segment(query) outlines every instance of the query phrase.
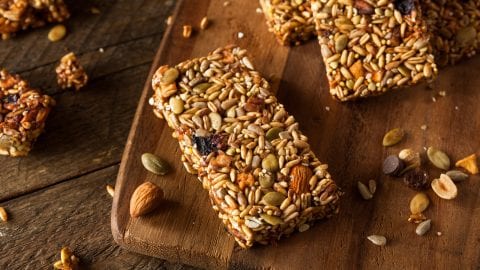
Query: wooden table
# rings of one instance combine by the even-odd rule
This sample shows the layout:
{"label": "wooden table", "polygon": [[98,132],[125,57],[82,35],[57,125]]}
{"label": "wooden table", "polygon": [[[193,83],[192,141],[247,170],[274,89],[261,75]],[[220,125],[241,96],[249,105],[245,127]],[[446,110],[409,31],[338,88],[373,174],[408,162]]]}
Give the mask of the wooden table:
{"label": "wooden table", "polygon": [[[114,243],[110,228],[111,198],[105,190],[105,184],[114,184],[118,167],[139,97],[155,54],[164,32],[166,19],[174,9],[175,1],[169,0],[135,1],[131,0],[89,1],[71,1],[70,5],[73,16],[67,23],[68,35],[65,40],[53,44],[47,40],[48,27],[23,33],[10,40],[0,43],[1,66],[20,74],[34,86],[40,88],[55,98],[58,104],[48,120],[46,129],[27,158],[0,157],[0,205],[6,208],[11,218],[7,223],[0,223],[0,269],[49,269],[58,258],[61,246],[70,246],[81,259],[83,267],[94,269],[151,269],[168,268],[181,269],[186,267],[124,251]],[[87,87],[80,92],[60,92],[56,84],[54,69],[61,56],[70,50],[77,54],[91,77]],[[102,14],[95,15],[91,13],[91,7],[98,7]]]}

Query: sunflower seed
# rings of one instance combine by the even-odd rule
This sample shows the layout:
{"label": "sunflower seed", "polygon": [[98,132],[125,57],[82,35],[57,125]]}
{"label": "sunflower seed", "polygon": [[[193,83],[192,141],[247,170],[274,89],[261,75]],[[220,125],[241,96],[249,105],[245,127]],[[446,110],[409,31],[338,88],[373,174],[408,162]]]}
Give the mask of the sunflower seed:
{"label": "sunflower seed", "polygon": [[387,241],[386,237],[379,235],[371,235],[366,238],[374,244],[378,246],[385,246],[387,242]]}
{"label": "sunflower seed", "polygon": [[462,172],[457,170],[452,170],[447,172],[446,171],[446,176],[447,175],[455,182],[460,182],[465,180],[469,178],[468,174]]}
{"label": "sunflower seed", "polygon": [[372,180],[369,180],[368,184],[368,188],[370,192],[372,195],[375,194],[377,188],[377,184],[375,180],[371,179]]}
{"label": "sunflower seed", "polygon": [[417,235],[422,236],[430,230],[431,226],[431,219],[429,219],[422,222],[417,226],[415,231]]}

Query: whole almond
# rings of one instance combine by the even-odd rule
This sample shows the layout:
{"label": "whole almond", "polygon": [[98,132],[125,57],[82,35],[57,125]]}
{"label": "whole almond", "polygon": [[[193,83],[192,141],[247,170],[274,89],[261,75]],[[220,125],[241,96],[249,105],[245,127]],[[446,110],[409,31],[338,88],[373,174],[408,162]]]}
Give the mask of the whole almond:
{"label": "whole almond", "polygon": [[309,167],[302,165],[297,165],[292,168],[290,175],[291,181],[290,185],[290,189],[294,191],[297,194],[301,194],[307,192],[309,188],[309,181],[313,174],[311,169]]}
{"label": "whole almond", "polygon": [[137,187],[132,196],[130,202],[130,213],[131,217],[136,218],[140,216],[144,215],[156,209],[163,198],[163,192],[161,188],[151,182],[145,182]]}

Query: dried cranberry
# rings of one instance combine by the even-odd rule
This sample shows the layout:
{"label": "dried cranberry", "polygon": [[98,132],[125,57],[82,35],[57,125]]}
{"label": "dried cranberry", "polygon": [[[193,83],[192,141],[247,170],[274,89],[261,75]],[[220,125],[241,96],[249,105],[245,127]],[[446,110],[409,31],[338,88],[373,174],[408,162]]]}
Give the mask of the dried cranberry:
{"label": "dried cranberry", "polygon": [[400,14],[406,15],[410,14],[410,13],[414,8],[414,0],[396,0],[394,3],[396,9],[402,13]]}

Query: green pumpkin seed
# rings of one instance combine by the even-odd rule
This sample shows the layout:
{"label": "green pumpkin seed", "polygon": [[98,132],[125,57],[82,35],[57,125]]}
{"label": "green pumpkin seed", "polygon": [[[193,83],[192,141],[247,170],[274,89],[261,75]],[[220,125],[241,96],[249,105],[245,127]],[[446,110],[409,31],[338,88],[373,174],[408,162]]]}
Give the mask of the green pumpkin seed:
{"label": "green pumpkin seed", "polygon": [[428,158],[432,164],[436,167],[440,169],[447,170],[450,168],[450,160],[448,156],[442,151],[433,147],[429,147],[427,151],[427,154]]}
{"label": "green pumpkin seed", "polygon": [[371,235],[366,238],[374,244],[378,246],[383,246],[387,244],[387,241],[386,237],[379,235]]}
{"label": "green pumpkin seed", "polygon": [[335,48],[336,52],[340,52],[345,49],[348,43],[348,37],[345,35],[339,35],[335,40]]}
{"label": "green pumpkin seed", "polygon": [[212,83],[200,83],[193,87],[193,89],[192,89],[194,93],[199,94],[203,93],[214,84]]}
{"label": "green pumpkin seed", "polygon": [[263,174],[259,175],[259,182],[261,187],[264,188],[271,188],[273,185],[275,181],[274,176],[269,174]]}
{"label": "green pumpkin seed", "polygon": [[184,104],[183,100],[177,97],[171,97],[169,101],[169,104],[173,113],[175,114],[179,114],[183,112],[184,110]]}
{"label": "green pumpkin seed", "polygon": [[273,127],[269,129],[266,134],[265,137],[268,141],[272,141],[278,138],[279,138],[279,133],[283,131],[283,129],[279,127]]}
{"label": "green pumpkin seed", "polygon": [[469,178],[468,174],[465,173],[461,171],[456,170],[453,170],[446,172],[446,176],[447,175],[455,182],[460,182],[465,180]]}
{"label": "green pumpkin seed", "polygon": [[260,216],[266,222],[274,226],[277,225],[282,224],[284,223],[282,219],[278,217],[269,215],[267,214],[262,213]]}
{"label": "green pumpkin seed", "polygon": [[175,68],[169,68],[163,75],[160,81],[162,82],[160,83],[167,85],[172,83],[175,82],[179,75],[179,71]]}
{"label": "green pumpkin seed", "polygon": [[168,173],[171,169],[170,165],[165,161],[157,156],[150,153],[144,153],[141,157],[141,159],[142,163],[145,168],[146,169],[151,172],[158,175],[164,175]]}
{"label": "green pumpkin seed", "polygon": [[263,200],[267,205],[274,206],[278,206],[285,200],[286,196],[281,193],[277,192],[270,192],[265,195],[264,194]]}
{"label": "green pumpkin seed", "polygon": [[405,134],[404,130],[400,128],[395,128],[386,133],[383,139],[383,146],[392,146],[398,143],[404,138]]}
{"label": "green pumpkin seed", "polygon": [[279,166],[277,157],[273,154],[268,154],[262,161],[262,168],[270,172],[275,172],[279,170]]}

